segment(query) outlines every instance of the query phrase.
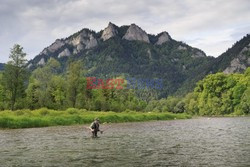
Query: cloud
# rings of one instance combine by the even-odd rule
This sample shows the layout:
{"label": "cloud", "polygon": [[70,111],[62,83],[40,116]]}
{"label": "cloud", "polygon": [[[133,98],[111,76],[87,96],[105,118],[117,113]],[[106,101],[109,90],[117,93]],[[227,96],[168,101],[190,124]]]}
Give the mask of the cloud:
{"label": "cloud", "polygon": [[148,33],[157,34],[163,31],[168,31],[173,38],[187,43],[203,50],[209,55],[218,56],[239,39],[249,32],[250,24],[250,0],[212,0],[208,1],[204,0],[188,0],[184,1],[180,0],[125,0],[64,0],[21,0],[1,0],[0,11],[1,32],[0,33],[0,62],[7,62],[10,48],[16,43],[21,44],[28,55],[28,59],[31,59],[58,38],[64,38],[84,28],[89,28],[98,31],[105,28],[110,21],[120,26],[121,25],[135,23],[147,31]]}

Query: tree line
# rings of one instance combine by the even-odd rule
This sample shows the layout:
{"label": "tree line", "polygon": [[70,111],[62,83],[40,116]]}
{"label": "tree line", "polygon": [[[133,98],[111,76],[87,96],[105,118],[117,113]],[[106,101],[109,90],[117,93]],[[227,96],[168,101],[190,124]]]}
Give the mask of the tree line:
{"label": "tree line", "polygon": [[137,111],[141,110],[146,107],[146,102],[137,98],[133,90],[101,89],[86,89],[87,84],[83,62],[81,61],[71,61],[68,63],[66,72],[62,73],[61,71],[61,64],[56,60],[52,58],[43,66],[39,67],[30,73],[26,67],[27,64],[26,55],[23,51],[23,48],[19,45],[15,45],[11,50],[10,56],[10,60],[6,65],[3,72],[0,75],[0,110],[32,109],[32,110],[44,107],[57,110],[63,110],[69,108],[75,108],[99,111],[114,111],[119,112],[124,111],[127,109]]}
{"label": "tree line", "polygon": [[250,68],[247,69],[244,74],[226,74],[222,73],[210,74],[196,84],[194,91],[182,97],[175,97],[171,96],[158,100],[141,100],[144,98],[138,95],[136,91],[132,89],[87,89],[87,82],[86,71],[83,62],[79,60],[77,61],[69,60],[67,66],[66,71],[62,72],[61,64],[57,60],[52,58],[43,66],[39,67],[33,71],[27,70],[27,64],[26,55],[20,45],[14,45],[10,53],[10,61],[5,65],[4,69],[0,74],[0,110],[5,110],[28,109],[32,110],[45,107],[45,108],[57,110],[65,110],[69,108],[74,108],[85,109],[95,111],[110,111],[121,112],[126,110],[150,112],[166,112],[181,113],[185,112],[194,115],[222,115],[229,114],[244,115],[250,113]]}

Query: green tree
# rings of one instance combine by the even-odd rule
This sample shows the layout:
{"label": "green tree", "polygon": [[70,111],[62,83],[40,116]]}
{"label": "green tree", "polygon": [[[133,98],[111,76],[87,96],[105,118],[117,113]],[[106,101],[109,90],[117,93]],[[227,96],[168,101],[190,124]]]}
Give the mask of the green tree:
{"label": "green tree", "polygon": [[84,73],[83,67],[83,63],[81,61],[77,61],[75,62],[71,62],[68,67],[66,79],[67,81],[67,91],[66,95],[68,103],[69,106],[75,108],[77,103],[78,98],[80,93],[84,93],[80,91],[82,90],[81,87],[82,86],[81,84],[82,82],[81,81],[83,77]]}
{"label": "green tree", "polygon": [[179,101],[174,108],[173,112],[176,113],[181,113],[185,112],[185,105],[184,101]]}
{"label": "green tree", "polygon": [[28,103],[31,109],[36,108],[46,107],[50,108],[54,108],[53,100],[53,96],[52,93],[49,88],[52,82],[51,80],[55,77],[53,76],[57,75],[60,68],[60,63],[56,60],[52,58],[51,58],[44,67],[40,67],[35,70],[32,74],[30,78],[30,82],[29,83],[27,91],[26,89]]}
{"label": "green tree", "polygon": [[193,94],[196,96],[194,98],[189,95],[185,96],[185,109],[190,113],[198,113],[201,115],[221,115],[234,113],[239,115],[249,113],[249,98],[250,76],[250,67],[245,72],[245,74],[233,74],[227,75],[222,73],[212,74],[208,76],[202,80],[198,82]]}
{"label": "green tree", "polygon": [[4,110],[6,107],[5,103],[6,105],[5,101],[6,103],[6,92],[4,88],[3,84],[2,80],[3,82],[2,77],[2,73],[0,73],[0,110]]}
{"label": "green tree", "polygon": [[178,103],[179,103],[180,99],[175,97],[170,96],[169,98],[168,96],[166,103],[167,111],[171,112],[175,112],[175,108]]}
{"label": "green tree", "polygon": [[190,93],[186,95],[184,99],[185,107],[185,111],[188,113],[193,115],[198,114],[199,110],[197,103],[197,99],[198,97],[197,93]]}
{"label": "green tree", "polygon": [[10,60],[5,67],[4,70],[3,74],[4,88],[5,89],[9,92],[10,100],[10,106],[11,110],[14,110],[16,106],[15,106],[18,100],[25,97],[25,89],[24,84],[27,77],[27,72],[25,67],[27,60],[25,59],[26,55],[27,54],[23,52],[23,47],[17,44],[16,43],[11,50],[9,58],[10,58]]}
{"label": "green tree", "polygon": [[27,89],[26,88],[27,100],[27,104],[28,108],[29,108],[33,110],[39,108],[40,106],[38,102],[39,102],[39,96],[38,92],[39,88],[39,84],[37,80],[36,80],[31,81],[30,79],[30,82]]}
{"label": "green tree", "polygon": [[240,105],[239,106],[237,109],[240,114],[250,114],[250,97],[249,99],[250,95],[250,87],[248,87],[248,88],[244,93],[242,96]]}
{"label": "green tree", "polygon": [[48,90],[51,98],[52,104],[53,102],[53,108],[56,109],[63,109],[65,105],[66,93],[66,86],[64,78],[61,76],[55,76],[57,75],[53,76],[52,77],[48,86]]}

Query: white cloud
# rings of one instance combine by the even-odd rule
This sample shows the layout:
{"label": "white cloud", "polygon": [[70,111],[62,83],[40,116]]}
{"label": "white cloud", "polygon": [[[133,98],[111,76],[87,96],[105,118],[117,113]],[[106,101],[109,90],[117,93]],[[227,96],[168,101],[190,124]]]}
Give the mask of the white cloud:
{"label": "white cloud", "polygon": [[167,30],[174,39],[181,40],[187,43],[203,50],[209,55],[217,56],[223,52],[234,43],[249,32],[250,24],[250,0],[187,0],[130,0],[66,0],[25,0],[21,1],[15,0],[1,0],[0,11],[1,32],[0,33],[0,62],[6,62],[8,59],[9,49],[16,43],[20,43],[28,54],[29,59],[35,56],[44,48],[52,43],[55,39],[67,37],[83,28],[89,28],[98,31],[105,28],[110,21],[120,26],[126,24],[136,23],[149,33],[156,34]]}

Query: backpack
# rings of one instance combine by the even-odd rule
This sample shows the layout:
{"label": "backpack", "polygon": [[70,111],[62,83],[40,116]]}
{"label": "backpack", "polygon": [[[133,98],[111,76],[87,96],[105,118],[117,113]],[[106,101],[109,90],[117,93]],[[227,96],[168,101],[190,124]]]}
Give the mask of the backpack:
{"label": "backpack", "polygon": [[98,130],[99,128],[99,124],[94,122],[91,124],[91,129]]}

